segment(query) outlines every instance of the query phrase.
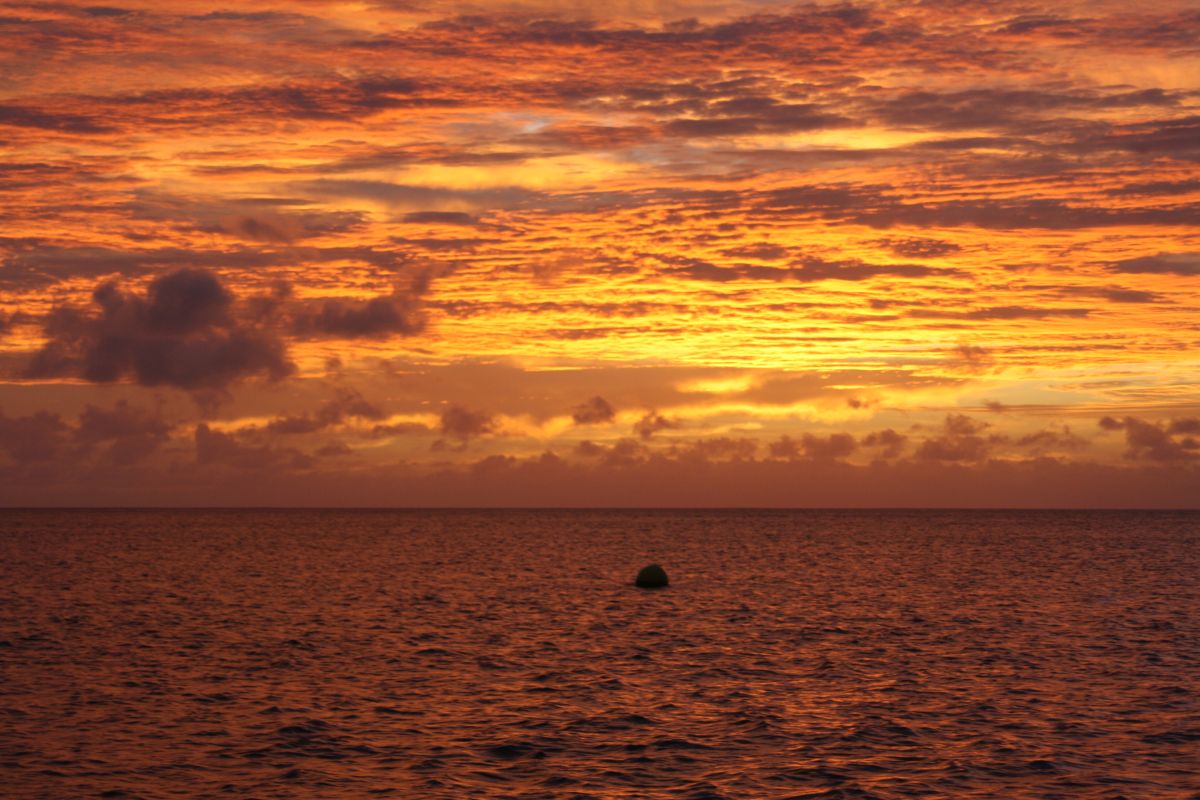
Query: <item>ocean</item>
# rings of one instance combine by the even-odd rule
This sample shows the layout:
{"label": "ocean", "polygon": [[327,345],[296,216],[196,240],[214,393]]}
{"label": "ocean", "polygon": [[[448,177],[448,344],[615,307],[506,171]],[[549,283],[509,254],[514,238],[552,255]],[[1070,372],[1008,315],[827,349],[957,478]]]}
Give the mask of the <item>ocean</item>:
{"label": "ocean", "polygon": [[[1077,798],[1200,799],[1200,513],[988,511],[386,511],[239,510],[51,511],[0,511],[0,797],[15,798],[715,798]],[[633,576],[650,562],[663,565],[672,584],[663,590],[636,589]]]}

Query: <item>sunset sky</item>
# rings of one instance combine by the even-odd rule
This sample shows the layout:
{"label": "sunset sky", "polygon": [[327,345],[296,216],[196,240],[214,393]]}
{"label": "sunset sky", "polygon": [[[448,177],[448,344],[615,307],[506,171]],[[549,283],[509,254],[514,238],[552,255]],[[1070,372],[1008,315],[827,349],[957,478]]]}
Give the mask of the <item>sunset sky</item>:
{"label": "sunset sky", "polygon": [[1194,1],[1024,3],[1001,0],[803,4],[666,0],[460,2],[283,0],[248,3],[113,0],[114,4],[0,3],[0,504],[355,505],[1198,506],[1200,489],[1200,9]]}

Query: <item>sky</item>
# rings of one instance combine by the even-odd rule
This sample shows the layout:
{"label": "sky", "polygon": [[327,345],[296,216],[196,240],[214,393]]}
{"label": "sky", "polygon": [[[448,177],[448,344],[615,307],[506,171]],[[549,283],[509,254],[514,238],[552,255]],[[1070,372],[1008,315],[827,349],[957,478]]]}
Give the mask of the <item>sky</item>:
{"label": "sky", "polygon": [[1200,11],[1194,1],[1016,3],[1005,0],[790,4],[760,0],[408,2],[114,0],[112,5],[0,2],[0,505],[865,506],[1196,507],[1200,505]]}

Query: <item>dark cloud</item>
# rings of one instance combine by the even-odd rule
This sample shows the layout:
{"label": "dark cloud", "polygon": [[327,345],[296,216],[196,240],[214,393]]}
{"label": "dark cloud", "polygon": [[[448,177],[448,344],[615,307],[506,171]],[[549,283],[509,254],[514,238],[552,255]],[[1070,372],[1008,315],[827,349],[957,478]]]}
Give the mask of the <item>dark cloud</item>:
{"label": "dark cloud", "polygon": [[92,382],[114,382],[127,377],[144,386],[172,386],[187,390],[220,389],[240,379],[260,375],[277,381],[293,371],[284,343],[272,334],[237,320],[233,314],[233,296],[214,274],[204,270],[184,268],[151,280],[145,295],[126,292],[114,281],[102,283],[93,294],[96,312],[66,306],[57,308],[43,324],[48,341],[35,355],[25,373],[27,377],[77,376]]}
{"label": "dark cloud", "polygon": [[579,425],[587,425],[611,422],[615,416],[615,410],[611,404],[602,397],[598,395],[575,407],[572,414],[574,422]]}
{"label": "dark cloud", "polygon": [[218,231],[243,239],[270,244],[290,244],[299,240],[353,231],[364,227],[365,216],[359,212],[341,211],[337,212],[312,212],[304,214],[268,214],[262,213],[227,216],[210,225],[202,227],[201,230]]}
{"label": "dark cloud", "polygon": [[1152,156],[1162,155],[1188,161],[1200,161],[1200,115],[1182,118],[1154,121],[1107,132],[1103,136],[1084,141],[1080,146],[1098,149],[1119,149]]}
{"label": "dark cloud", "polygon": [[244,216],[224,222],[220,227],[226,232],[251,240],[276,243],[290,243],[294,237],[283,227],[271,220],[267,220],[260,217]]}
{"label": "dark cloud", "polygon": [[427,433],[431,430],[424,425],[417,423],[406,423],[386,424],[374,425],[369,431],[365,433],[365,438],[372,439],[385,439],[415,433]]}
{"label": "dark cloud", "polygon": [[801,453],[801,448],[799,442],[789,436],[785,435],[776,440],[768,444],[768,452],[770,457],[778,459],[794,460],[800,457]]}
{"label": "dark cloud", "polygon": [[1124,430],[1127,448],[1125,455],[1127,459],[1160,462],[1190,461],[1200,457],[1200,442],[1188,434],[1200,431],[1200,420],[1193,418],[1178,419],[1166,424],[1153,422],[1130,416],[1119,419],[1107,416],[1099,419],[1099,426],[1106,430]]}
{"label": "dark cloud", "polygon": [[992,354],[988,349],[981,346],[961,343],[952,351],[952,356],[970,369],[981,369],[991,364],[993,360]]}
{"label": "dark cloud", "polygon": [[734,460],[747,461],[754,459],[758,450],[758,444],[754,439],[746,438],[719,437],[715,438],[695,440],[686,444],[673,444],[666,453],[671,457],[707,463],[714,463]]}
{"label": "dark cloud", "polygon": [[756,242],[726,249],[721,251],[723,255],[734,258],[765,260],[779,260],[787,257],[790,251],[788,247],[768,242]]}
{"label": "dark cloud", "polygon": [[1042,116],[1058,118],[1065,109],[1088,110],[1177,105],[1181,96],[1158,89],[1131,92],[1053,91],[1025,89],[980,88],[954,92],[909,91],[865,103],[866,112],[891,125],[954,131],[991,129],[1010,130],[1021,134],[1037,127]]}
{"label": "dark cloud", "polygon": [[417,224],[451,225],[458,226],[476,226],[480,224],[478,218],[473,215],[462,212],[444,211],[421,211],[404,214],[402,218],[402,222]]}
{"label": "dark cloud", "polygon": [[1069,230],[1082,228],[1136,225],[1187,225],[1199,208],[1193,204],[1137,208],[1118,208],[1078,205],[1056,200],[1001,201],[995,200],[980,200],[974,202],[958,201],[924,204],[899,202],[876,210],[857,211],[848,215],[850,219],[878,227],[890,227],[896,225],[931,226],[949,226],[972,225],[986,229],[1008,230],[1027,229]]}
{"label": "dark cloud", "polygon": [[88,116],[76,114],[54,112],[28,107],[9,105],[0,105],[0,126],[10,126],[31,128],[65,134],[86,135],[112,132],[115,129]]}
{"label": "dark cloud", "polygon": [[9,418],[0,411],[0,452],[5,453],[18,465],[54,464],[59,473],[87,466],[106,467],[125,467],[142,462],[168,440],[172,426],[156,411],[137,407],[121,399],[110,409],[87,405],[74,424],[62,419],[59,415],[42,412],[23,417]]}
{"label": "dark cloud", "polygon": [[1154,292],[1116,288],[1106,288],[1099,290],[1099,295],[1112,302],[1123,303],[1153,303],[1160,302],[1163,296]]}
{"label": "dark cloud", "polygon": [[444,438],[434,443],[434,449],[444,449],[447,441],[455,442],[457,449],[464,449],[471,439],[490,434],[495,431],[496,424],[493,416],[481,411],[475,411],[454,403],[443,410],[440,419],[440,432]]}
{"label": "dark cloud", "polygon": [[311,459],[293,449],[278,449],[265,445],[243,444],[233,435],[210,428],[207,424],[201,423],[195,428],[194,437],[196,460],[200,465],[217,465],[249,470],[277,469],[281,467],[306,468],[312,465]]}
{"label": "dark cloud", "polygon": [[383,419],[386,415],[380,408],[369,402],[356,390],[345,388],[338,390],[335,397],[325,403],[313,414],[285,416],[271,420],[266,427],[267,432],[278,434],[307,434],[323,430],[342,423],[346,418],[359,418],[369,420]]}
{"label": "dark cloud", "polygon": [[1171,420],[1168,427],[1168,432],[1172,434],[1200,434],[1200,418],[1180,418]]}
{"label": "dark cloud", "polygon": [[938,269],[912,264],[870,264],[855,260],[828,260],[817,257],[806,257],[794,263],[790,271],[795,279],[803,281],[829,280],[860,281],[880,277],[899,277],[916,278],[937,275],[951,275],[958,274],[953,270]]}
{"label": "dark cloud", "polygon": [[802,458],[825,461],[845,458],[856,451],[858,444],[852,435],[845,433],[836,433],[824,436],[805,433],[798,440],[786,435],[768,444],[768,452],[772,458],[790,460]]}
{"label": "dark cloud", "polygon": [[19,464],[53,461],[66,442],[69,427],[58,414],[42,411],[23,417],[8,417],[0,410],[0,450],[6,453],[10,459]]}
{"label": "dark cloud", "polygon": [[[206,480],[196,480],[196,469],[154,471],[134,484],[125,475],[113,483],[80,485],[46,481],[32,469],[24,480],[9,469],[0,485],[0,498],[11,504],[66,502],[108,505],[124,497],[124,504],[166,503],[194,506],[211,497],[215,483],[228,487],[224,502],[241,505],[305,506],[334,495],[342,505],[406,507],[452,506],[495,507],[816,507],[889,507],[1065,508],[1193,507],[1200,488],[1199,462],[1129,463],[1121,466],[1047,458],[990,460],[976,464],[876,460],[860,467],[841,461],[736,458],[712,462],[683,456],[641,455],[625,460],[598,455],[567,460],[543,453],[526,459],[493,455],[476,463],[430,470],[426,465],[389,465],[383,468],[346,470],[336,461],[326,469],[271,469],[254,471],[252,481],[237,469],[222,473],[216,462],[202,467]],[[625,454],[645,447],[631,440]]]}
{"label": "dark cloud", "polygon": [[909,258],[936,258],[959,252],[962,248],[955,243],[934,239],[912,238],[886,238],[875,241],[875,243],[902,257]]}
{"label": "dark cloud", "polygon": [[81,414],[73,434],[74,440],[88,449],[101,445],[107,445],[100,459],[104,462],[123,466],[141,462],[168,440],[172,426],[163,419],[158,411],[140,408],[120,400],[110,410],[88,405]]}
{"label": "dark cloud", "polygon": [[1014,443],[1019,447],[1029,448],[1033,453],[1039,455],[1052,452],[1073,451],[1083,449],[1089,446],[1090,442],[1074,433],[1069,426],[1065,425],[1057,429],[1047,429],[1027,434],[1018,438]]}
{"label": "dark cloud", "polygon": [[650,452],[646,445],[636,439],[628,438],[622,438],[609,446],[600,445],[588,440],[581,441],[575,448],[575,454],[583,458],[598,459],[603,464],[610,467],[628,467],[643,463],[649,458]]}
{"label": "dark cloud", "polygon": [[98,6],[89,6],[78,10],[78,12],[89,16],[98,17],[122,17],[137,13],[129,9],[114,7]]}
{"label": "dark cloud", "polygon": [[390,295],[383,295],[367,299],[335,298],[308,299],[299,304],[294,312],[292,330],[300,337],[383,338],[395,335],[410,336],[421,332],[425,326],[425,318],[420,306],[418,295],[414,292],[397,290]]}
{"label": "dark cloud", "polygon": [[879,448],[879,456],[883,458],[895,458],[901,455],[908,441],[908,437],[889,428],[879,431],[870,433],[860,439],[860,444],[865,447]]}
{"label": "dark cloud", "polygon": [[[88,97],[85,101],[115,127],[133,126],[137,122],[152,126],[176,126],[189,123],[220,127],[256,119],[284,122],[352,122],[391,110],[448,107],[460,104],[460,99],[444,95],[436,85],[403,77],[384,75],[363,75],[343,78],[316,78],[215,88],[187,87]],[[95,125],[85,118],[82,122],[63,123],[72,127]],[[51,119],[35,127],[52,127],[56,122]],[[162,114],[162,109],[171,109],[171,115]],[[78,132],[95,132],[85,129]]]}
{"label": "dark cloud", "polygon": [[754,267],[747,265],[740,265],[732,267],[721,267],[701,259],[683,256],[658,256],[660,260],[670,265],[663,271],[674,276],[700,281],[725,282],[747,279],[778,280],[785,280],[791,275],[785,270],[776,268]]}
{"label": "dark cloud", "polygon": [[395,242],[409,245],[422,250],[432,252],[443,252],[474,251],[481,246],[498,241],[499,240],[475,237],[461,237],[457,238],[395,238]]}
{"label": "dark cloud", "polygon": [[853,436],[847,433],[836,433],[825,436],[818,436],[806,433],[802,435],[800,443],[804,453],[809,459],[828,460],[844,458],[852,454],[857,448],[857,444]]}
{"label": "dark cloud", "polygon": [[746,264],[719,266],[697,258],[683,256],[657,255],[656,259],[668,265],[663,271],[672,275],[698,281],[723,282],[750,280],[814,282],[824,280],[863,281],[881,277],[917,278],[938,275],[952,276],[958,274],[955,270],[940,269],[911,264],[872,264],[856,260],[829,260],[816,256],[808,256],[795,260],[787,267],[771,267]]}
{"label": "dark cloud", "polygon": [[990,424],[959,414],[948,414],[945,419],[940,434],[923,440],[915,453],[916,459],[924,461],[957,462],[976,462],[988,458],[996,445],[1004,442],[1006,438],[996,435],[984,435]]}
{"label": "dark cloud", "polygon": [[650,440],[654,434],[660,431],[678,429],[682,427],[682,421],[668,418],[654,411],[649,411],[633,426],[633,430],[642,440]]}
{"label": "dark cloud", "polygon": [[591,440],[583,440],[578,443],[575,448],[575,453],[580,456],[587,458],[602,456],[608,450],[603,446],[597,444]]}
{"label": "dark cloud", "polygon": [[1014,306],[995,307],[974,309],[967,311],[956,311],[933,309],[913,309],[905,313],[911,318],[938,319],[991,320],[1035,319],[1041,319],[1064,316],[1069,317],[1086,317],[1091,313],[1091,309],[1079,308],[1046,308]]}
{"label": "dark cloud", "polygon": [[964,342],[958,345],[954,350],[954,354],[964,361],[975,363],[986,361],[991,361],[991,351],[987,348],[981,347],[977,344],[968,344]]}
{"label": "dark cloud", "polygon": [[1160,253],[1155,256],[1146,256],[1109,262],[1109,269],[1115,272],[1149,274],[1172,274],[1188,276],[1200,276],[1200,253],[1186,252],[1182,253]]}
{"label": "dark cloud", "polygon": [[[1190,225],[1200,211],[1200,203],[1114,207],[1047,198],[1025,199],[1018,198],[909,202],[892,187],[873,184],[797,185],[796,186],[748,195],[736,200],[748,204],[751,216],[775,219],[818,218],[863,224],[878,228],[901,226],[924,227],[948,227],[973,226],[985,229],[1007,230],[1026,229],[1069,230],[1085,228],[1136,225]],[[1050,168],[1051,173],[1061,173],[1062,166]],[[1010,173],[1014,165],[1006,162],[1004,169]],[[711,198],[723,204],[730,202],[724,198]]]}
{"label": "dark cloud", "polygon": [[1081,287],[1077,289],[1065,290],[1069,294],[1080,294],[1096,296],[1115,303],[1129,303],[1133,304],[1156,303],[1164,300],[1164,295],[1149,291],[1128,289],[1119,287],[1099,287],[1095,288]]}
{"label": "dark cloud", "polygon": [[1200,192],[1200,179],[1188,179],[1186,180],[1170,180],[1137,182],[1106,190],[1106,194],[1119,197],[1130,196],[1172,196],[1189,194]]}
{"label": "dark cloud", "polygon": [[1073,39],[1078,34],[1079,22],[1071,19],[1046,15],[1021,15],[1004,24],[1000,32],[1006,34],[1024,35],[1032,31],[1043,31],[1048,29],[1058,36],[1068,36]]}

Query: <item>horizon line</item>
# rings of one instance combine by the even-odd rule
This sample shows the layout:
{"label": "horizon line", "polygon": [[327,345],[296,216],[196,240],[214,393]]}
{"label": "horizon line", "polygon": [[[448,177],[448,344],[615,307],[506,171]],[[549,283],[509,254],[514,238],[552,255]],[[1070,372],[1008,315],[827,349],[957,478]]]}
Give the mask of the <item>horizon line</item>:
{"label": "horizon line", "polygon": [[735,506],[467,506],[385,506],[293,505],[289,506],[253,505],[161,505],[122,506],[118,505],[78,506],[8,506],[0,505],[0,512],[33,511],[394,511],[401,512],[457,511],[468,512],[491,511],[676,511],[767,511],[790,512],[843,511],[902,511],[907,512],[956,511],[1003,512],[1027,511],[1036,512],[1058,511],[1067,512],[1200,512],[1200,506],[1179,507],[1099,506]]}

